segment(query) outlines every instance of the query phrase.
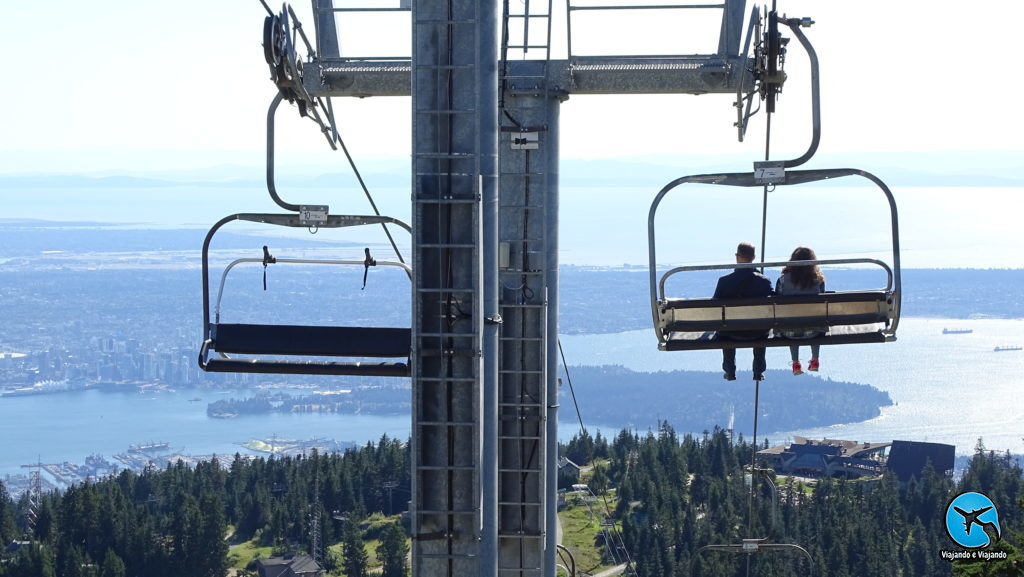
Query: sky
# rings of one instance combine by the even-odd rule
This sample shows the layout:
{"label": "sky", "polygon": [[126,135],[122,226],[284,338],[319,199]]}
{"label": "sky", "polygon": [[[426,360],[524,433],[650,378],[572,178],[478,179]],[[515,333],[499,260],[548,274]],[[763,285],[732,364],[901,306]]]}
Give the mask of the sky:
{"label": "sky", "polygon": [[[173,4],[151,0],[17,2],[5,8],[13,23],[0,38],[0,47],[23,63],[8,78],[0,95],[0,177],[27,174],[154,174],[200,178],[207,174],[259,181],[264,168],[266,109],[275,94],[261,48],[265,10],[258,0],[181,1]],[[1005,0],[969,4],[947,0],[778,0],[779,13],[816,22],[806,31],[821,63],[822,139],[815,162],[871,154],[892,167],[911,157],[939,172],[967,172],[995,159],[1019,158],[1016,174],[1024,174],[1023,122],[1014,99],[1024,91],[1024,76],[1015,72],[1017,26],[1024,21],[1024,2]],[[640,159],[684,166],[729,165],[745,171],[765,154],[765,114],[753,117],[744,143],[736,141],[733,95],[576,96],[561,105],[560,146],[563,160]],[[1019,242],[1015,216],[1024,205],[1018,194],[986,188],[975,197],[921,190],[899,191],[905,266],[1021,266],[1007,261],[1003,247]],[[646,204],[614,197],[602,206],[567,190],[562,201],[563,262],[603,264],[645,263]],[[695,15],[693,24],[661,11],[640,11],[635,18],[626,15],[573,17],[574,53],[596,54],[713,52],[718,25]],[[340,132],[360,166],[407,159],[410,153],[410,100],[405,97],[334,100]],[[805,54],[794,38],[785,65],[789,77],[770,127],[772,158],[792,158],[806,151],[810,137],[809,71]],[[278,174],[346,172],[343,156],[327,147],[317,128],[290,109],[278,114]],[[410,46],[407,14],[340,21],[342,55],[408,55]],[[772,217],[783,225],[793,213],[827,228],[836,220],[875,220],[856,200],[840,210],[826,203],[814,209],[799,197]],[[0,183],[0,198],[13,216],[57,214],[31,206],[33,202],[75,211],[74,203],[44,195],[32,200]],[[852,236],[872,241],[858,251],[838,243],[821,249],[848,256],[884,255],[886,222],[879,233],[853,230]],[[553,58],[565,58],[564,3],[555,0]],[[618,217],[606,229],[630,231],[630,237],[592,240],[589,230],[612,212]],[[225,194],[222,203],[191,215],[189,222],[213,222],[235,197]],[[173,211],[154,200],[136,217],[146,222]],[[309,32],[314,30],[309,2],[293,6]],[[773,242],[774,257],[786,258],[791,240]],[[397,6],[397,0],[366,0],[359,5]],[[246,210],[272,209],[264,195],[254,205]],[[407,203],[407,190],[381,202]],[[886,178],[885,166],[867,166],[856,165]],[[760,227],[759,213],[751,216],[749,229]],[[712,246],[703,257],[718,262]],[[106,207],[86,206],[105,215]],[[626,208],[635,209],[625,223]],[[586,213],[583,224],[572,219]]]}
{"label": "sky", "polygon": [[[5,7],[11,23],[0,40],[5,52],[18,62],[0,97],[0,174],[198,169],[223,164],[259,166],[263,160],[265,110],[274,93],[262,55],[261,34],[264,9],[257,0],[159,2],[155,0],[17,2]],[[816,24],[807,31],[822,63],[823,134],[821,154],[866,151],[1022,151],[1020,115],[1014,112],[1024,81],[1013,69],[1017,28],[1024,19],[1024,3],[1009,0],[968,3],[945,0],[778,0],[780,13],[814,18]],[[567,159],[714,154],[753,160],[764,153],[764,115],[753,118],[745,144],[736,142],[731,95],[575,96],[562,106],[561,149]],[[339,123],[350,149],[361,158],[409,156],[409,100],[397,98],[338,99]],[[578,19],[572,32],[577,51],[621,53],[637,46],[670,52],[711,51],[693,43],[709,35],[672,21],[658,28],[657,19],[638,22],[618,19]],[[780,155],[803,152],[810,136],[806,60],[794,39],[787,64],[789,76],[772,129],[772,149]],[[350,54],[408,52],[407,24],[394,16],[342,28],[342,50]],[[279,121],[281,154],[303,154],[312,165],[335,161],[314,127],[291,113]],[[310,4],[300,1],[294,7],[311,32]],[[564,28],[557,0],[553,29]],[[565,51],[556,37],[555,56]]]}

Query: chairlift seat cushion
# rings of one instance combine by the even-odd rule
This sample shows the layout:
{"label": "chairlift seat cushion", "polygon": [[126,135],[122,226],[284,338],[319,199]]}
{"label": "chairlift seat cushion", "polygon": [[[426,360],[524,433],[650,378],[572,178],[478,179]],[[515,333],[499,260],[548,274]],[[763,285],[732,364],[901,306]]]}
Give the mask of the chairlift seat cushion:
{"label": "chairlift seat cushion", "polygon": [[407,328],[315,326],[287,325],[236,324],[215,324],[211,326],[212,349],[221,353],[294,356],[373,357],[409,357],[411,349],[411,330]]}
{"label": "chairlift seat cushion", "polygon": [[827,332],[815,337],[794,339],[786,338],[774,330],[766,338],[736,340],[721,336],[714,331],[692,332],[673,331],[668,334],[664,342],[659,344],[659,349],[667,351],[696,350],[711,350],[737,348],[770,347],[777,347],[795,345],[831,345],[873,343],[883,343],[894,339],[883,332],[881,323],[874,324],[847,325],[831,326]]}
{"label": "chairlift seat cushion", "polygon": [[350,375],[384,377],[409,377],[410,373],[408,364],[399,362],[343,362],[321,361],[249,359],[225,358],[215,357],[207,360],[203,367],[208,372],[277,374],[336,375]]}

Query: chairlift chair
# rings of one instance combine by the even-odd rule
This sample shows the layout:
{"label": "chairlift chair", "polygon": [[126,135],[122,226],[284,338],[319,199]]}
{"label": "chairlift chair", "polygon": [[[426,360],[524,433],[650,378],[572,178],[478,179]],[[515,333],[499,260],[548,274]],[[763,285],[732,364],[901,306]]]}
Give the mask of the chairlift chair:
{"label": "chairlift chair", "polygon": [[[334,228],[391,223],[410,231],[408,224],[390,217],[327,215],[313,223],[307,221],[302,211],[293,214],[240,213],[226,217],[215,224],[207,234],[202,251],[202,271],[204,318],[204,334],[199,356],[200,368],[211,372],[382,376],[387,377],[406,377],[410,375],[411,329],[387,327],[289,325],[279,324],[227,323],[221,321],[220,308],[227,274],[240,263],[268,263],[266,252],[263,258],[243,258],[231,262],[223,272],[211,317],[209,247],[216,232],[227,223],[238,220],[292,227]],[[366,260],[273,259],[274,264],[338,265],[371,266],[369,255]],[[386,261],[372,261],[372,265],[399,267],[411,277],[411,269],[405,263]],[[379,362],[355,360],[362,358],[392,359]],[[331,360],[309,360],[308,357],[323,357]]]}
{"label": "chairlift chair", "polygon": [[[653,322],[660,350],[671,351],[807,345],[825,345],[890,342],[895,340],[899,321],[901,286],[898,223],[896,204],[890,189],[874,175],[857,169],[822,169],[784,172],[780,169],[770,177],[770,183],[759,172],[710,174],[681,177],[671,182],[658,193],[650,209],[648,223],[650,288]],[[667,194],[682,184],[697,183],[746,187],[761,187],[767,185],[795,185],[844,177],[860,176],[874,183],[884,194],[889,204],[891,228],[892,266],[880,260],[866,258],[799,261],[807,265],[871,264],[882,268],[887,276],[886,286],[868,290],[834,291],[808,295],[773,295],[768,297],[739,299],[678,298],[666,295],[666,280],[683,272],[745,268],[784,267],[794,263],[788,261],[677,267],[667,271],[658,279],[655,234],[655,217],[660,203]],[[767,337],[751,340],[736,340],[721,337],[719,333],[733,331],[766,331]],[[825,329],[819,336],[799,339],[785,338],[786,331]]]}

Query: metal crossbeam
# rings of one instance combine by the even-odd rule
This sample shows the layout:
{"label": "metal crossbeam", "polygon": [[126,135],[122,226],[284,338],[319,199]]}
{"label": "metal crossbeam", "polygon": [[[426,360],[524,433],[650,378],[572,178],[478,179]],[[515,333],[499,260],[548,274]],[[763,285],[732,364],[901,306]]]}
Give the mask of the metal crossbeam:
{"label": "metal crossbeam", "polygon": [[[753,76],[741,72],[750,63],[742,56],[696,55],[673,58],[626,56],[581,57],[570,60],[551,60],[543,80],[534,81],[534,86],[522,89],[536,92],[538,87],[557,94],[735,94],[739,89],[746,93],[753,89]],[[337,59],[307,63],[304,67],[304,87],[312,97],[331,97],[407,96],[411,94],[411,63],[407,60],[345,60]],[[533,65],[532,61],[508,62],[511,71],[510,76],[523,76],[519,69]]]}

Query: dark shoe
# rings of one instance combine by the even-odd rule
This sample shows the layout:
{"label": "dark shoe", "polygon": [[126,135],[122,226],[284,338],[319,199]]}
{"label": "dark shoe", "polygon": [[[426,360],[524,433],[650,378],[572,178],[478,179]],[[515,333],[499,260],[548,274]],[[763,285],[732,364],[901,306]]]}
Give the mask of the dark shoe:
{"label": "dark shoe", "polygon": [[735,374],[725,373],[723,376],[724,380],[730,381],[734,381],[737,379],[736,378]]}
{"label": "dark shoe", "polygon": [[765,379],[765,378],[764,374],[754,374],[754,380],[757,381],[761,381]]}

